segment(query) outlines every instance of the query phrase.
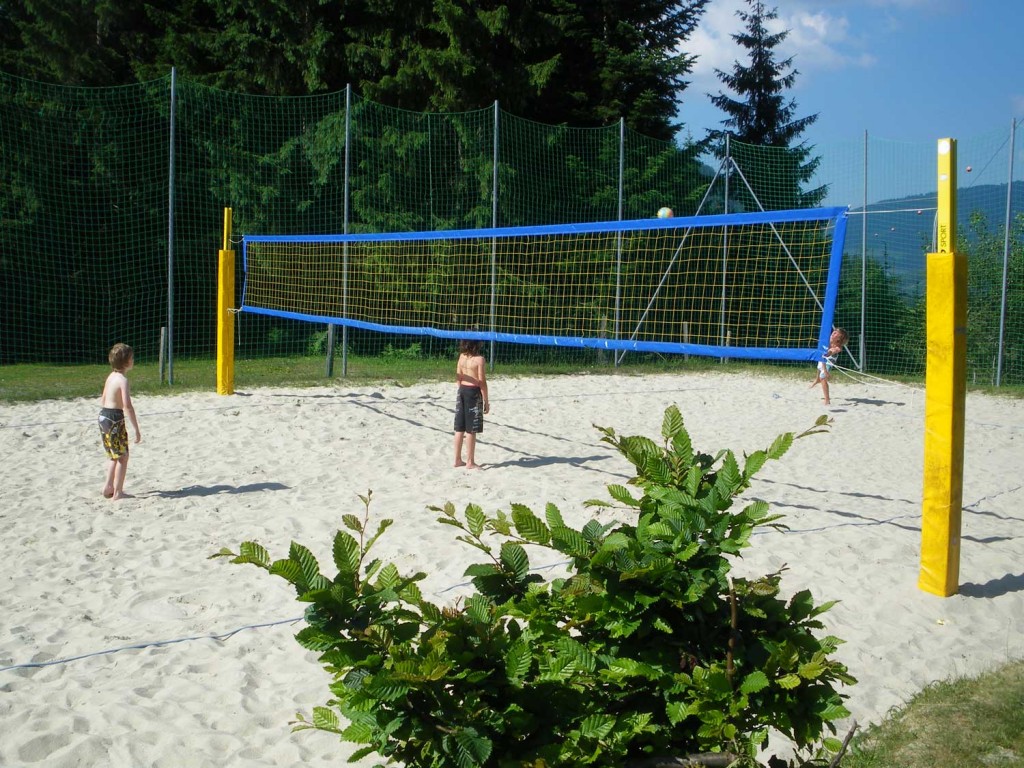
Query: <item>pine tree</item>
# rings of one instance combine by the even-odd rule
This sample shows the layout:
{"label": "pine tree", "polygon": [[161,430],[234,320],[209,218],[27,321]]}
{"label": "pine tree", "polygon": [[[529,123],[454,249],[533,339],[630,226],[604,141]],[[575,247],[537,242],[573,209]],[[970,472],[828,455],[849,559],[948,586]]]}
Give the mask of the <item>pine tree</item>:
{"label": "pine tree", "polygon": [[427,0],[428,7],[385,25],[381,34],[351,48],[349,60],[358,59],[371,73],[356,89],[372,100],[413,110],[464,111],[488,107],[496,99],[512,114],[546,123],[588,127],[608,125],[624,117],[628,126],[655,139],[672,140],[676,131],[677,100],[696,59],[679,50],[697,26],[708,0]]}
{"label": "pine tree", "polygon": [[[731,73],[716,69],[716,75],[738,97],[734,98],[721,92],[710,97],[713,104],[729,115],[722,123],[730,134],[730,152],[753,188],[756,200],[745,199],[741,204],[747,208],[761,206],[772,209],[812,207],[819,204],[827,192],[826,186],[804,191],[803,186],[810,181],[820,162],[820,157],[811,157],[812,149],[798,140],[802,133],[817,120],[817,114],[796,118],[796,100],[786,98],[785,92],[792,88],[799,73],[793,66],[793,57],[777,62],[775,52],[788,35],[788,31],[770,33],[765,24],[777,18],[777,8],[767,10],[763,0],[747,0],[751,12],[736,11],[746,28],[732,37],[748,54],[748,65],[735,61]],[[745,146],[777,148],[775,152]],[[730,200],[730,209],[737,209]]]}
{"label": "pine tree", "polygon": [[673,140],[678,100],[696,58],[681,51],[711,0],[403,0],[267,0],[259,3],[231,0],[36,0],[30,4],[0,2],[0,70],[27,78],[70,85],[110,86],[165,77],[174,65],[180,76],[225,90],[272,96],[299,95],[341,91],[349,84],[366,99],[412,111],[456,112],[487,108],[497,99],[508,113],[540,122],[585,127],[609,125],[623,116],[630,128],[657,139]]}
{"label": "pine tree", "polygon": [[558,113],[558,119],[546,121],[589,126],[608,125],[623,116],[629,128],[654,138],[672,141],[679,127],[674,121],[679,97],[688,85],[686,78],[697,59],[680,51],[698,24],[709,0],[678,2],[667,0],[578,0],[574,2],[553,2],[554,9],[565,9],[558,18],[562,37],[556,42],[562,58],[551,88],[543,95],[540,115]]}
{"label": "pine tree", "polygon": [[0,68],[27,78],[70,85],[94,86],[124,84],[132,79],[119,39],[120,30],[132,27],[135,11],[130,7],[94,0],[38,0],[32,3],[3,3],[0,18],[4,31],[0,36]]}

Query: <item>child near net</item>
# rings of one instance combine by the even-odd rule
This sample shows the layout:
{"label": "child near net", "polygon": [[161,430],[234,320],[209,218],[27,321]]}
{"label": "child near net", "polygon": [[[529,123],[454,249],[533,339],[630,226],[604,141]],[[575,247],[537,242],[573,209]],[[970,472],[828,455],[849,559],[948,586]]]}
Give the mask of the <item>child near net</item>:
{"label": "child near net", "polygon": [[848,332],[841,328],[836,328],[831,333],[827,349],[818,363],[815,378],[811,385],[811,388],[820,383],[822,387],[824,404],[829,405],[830,401],[829,383],[832,370],[835,366],[842,351],[848,340]]}
{"label": "child near net", "polygon": [[[456,373],[458,387],[454,426],[455,434],[454,439],[455,467],[465,467],[469,469],[478,469],[475,459],[476,435],[483,431],[483,415],[489,412],[488,390],[485,371],[486,363],[481,351],[482,342],[475,340],[462,340],[459,346],[460,354],[457,362]],[[463,446],[464,442],[466,449],[466,461],[462,460]]]}

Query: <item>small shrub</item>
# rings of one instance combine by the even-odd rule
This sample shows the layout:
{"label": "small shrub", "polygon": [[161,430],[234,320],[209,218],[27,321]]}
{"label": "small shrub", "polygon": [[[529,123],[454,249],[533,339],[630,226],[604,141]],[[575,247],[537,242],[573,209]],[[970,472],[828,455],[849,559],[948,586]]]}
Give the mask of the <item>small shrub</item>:
{"label": "small shrub", "polygon": [[[712,455],[694,450],[678,409],[668,408],[662,426],[663,444],[599,427],[603,441],[617,449],[637,470],[629,485],[608,485],[611,501],[586,502],[594,507],[618,507],[629,514],[630,523],[589,521],[580,531],[566,524],[559,509],[549,503],[542,516],[520,503],[492,516],[470,503],[460,515],[450,503],[436,509],[440,522],[456,528],[457,539],[481,551],[487,559],[466,569],[476,591],[455,606],[439,607],[424,599],[416,584],[425,574],[407,575],[371,556],[373,545],[392,523],[383,519],[371,534],[369,524],[370,493],[363,497],[364,515],[346,515],[332,545],[336,577],[325,577],[308,549],[293,542],[286,559],[272,561],[264,548],[252,541],[214,555],[256,565],[291,582],[308,611],[297,641],[314,652],[333,677],[331,700],[295,726],[329,731],[361,746],[352,759],[374,753],[410,767],[659,766],[661,758],[691,756],[707,765],[755,765],[771,728],[793,739],[804,765],[822,765],[839,747],[832,722],[849,714],[835,685],[854,683],[844,666],[830,657],[841,640],[815,635],[828,604],[816,605],[807,591],[780,599],[781,571],[756,579],[730,578],[731,559],[741,554],[756,527],[781,525],[762,500],[734,511],[732,503],[766,461],[781,458],[796,438],[790,432],[740,461],[728,449]],[[547,582],[531,571],[527,547],[549,550],[568,561],[569,576]],[[799,438],[828,428],[824,416]]]}
{"label": "small shrub", "polygon": [[405,348],[398,348],[388,343],[380,355],[385,359],[390,360],[416,360],[422,358],[422,345],[416,342]]}
{"label": "small shrub", "polygon": [[328,330],[320,330],[310,334],[307,341],[307,345],[306,354],[310,356],[320,356],[326,354],[327,343],[329,336]]}
{"label": "small shrub", "polygon": [[286,335],[283,329],[275,327],[268,330],[267,335],[267,346],[273,349],[281,347],[286,341]]}

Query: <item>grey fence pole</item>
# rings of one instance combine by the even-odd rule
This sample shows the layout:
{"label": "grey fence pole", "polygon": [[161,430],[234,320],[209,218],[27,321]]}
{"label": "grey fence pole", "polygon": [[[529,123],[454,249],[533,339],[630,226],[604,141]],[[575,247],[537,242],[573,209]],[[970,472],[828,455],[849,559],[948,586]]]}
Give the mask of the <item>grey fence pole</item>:
{"label": "grey fence pole", "polygon": [[[621,278],[622,256],[622,233],[619,229],[616,237],[617,243],[616,280],[613,335],[615,339],[619,339],[620,331],[621,305]],[[624,118],[620,116],[619,147],[618,200],[618,220],[622,222],[624,215],[624,169],[625,163],[624,150],[625,128]],[[620,360],[617,350],[613,355],[614,366],[618,367]]]}
{"label": "grey fence pole", "polygon": [[1015,139],[1016,118],[1012,118],[1009,145],[1009,162],[1004,233],[1003,265],[1002,276],[999,333],[998,341],[995,386],[1001,386],[1001,380],[1004,350],[1004,339],[1007,305],[1008,265],[1010,245],[1010,235],[1012,220],[1012,190],[1014,167]]}
{"label": "grey fence pole", "polygon": [[[727,341],[726,322],[726,303],[727,299],[726,290],[728,243],[728,232],[726,227],[723,236],[722,259],[722,278],[720,320],[720,345],[725,346]],[[732,161],[730,143],[730,134],[726,131],[725,138],[725,159],[724,194],[723,213],[729,214],[729,182],[732,169],[731,165]],[[724,363],[729,358],[723,357],[719,360]]]}
{"label": "grey fence pole", "polygon": [[[344,166],[343,197],[343,233],[348,234],[349,218],[349,170],[350,148],[350,106],[351,86],[347,84],[346,89]],[[328,323],[328,330],[326,364],[325,374],[327,378],[332,377],[334,365],[334,351],[336,344],[336,333],[337,325],[333,323]],[[343,242],[342,311],[343,317],[347,317],[348,280],[348,252],[349,244]],[[347,340],[348,326],[342,324],[342,376],[347,375]]]}
{"label": "grey fence pole", "polygon": [[[498,195],[499,175],[498,171],[499,155],[499,131],[500,115],[499,102],[495,99],[494,106],[493,138],[492,177],[492,227],[498,227]],[[496,322],[496,280],[497,276],[496,263],[496,238],[492,238],[491,281],[490,319],[490,331],[494,333]],[[490,366],[493,370],[495,358],[495,343],[493,338],[490,342]]]}
{"label": "grey fence pole", "polygon": [[169,158],[168,162],[169,178],[168,223],[167,289],[167,329],[166,333],[167,355],[167,385],[173,385],[173,331],[174,309],[174,256],[175,150],[176,94],[176,69],[172,67],[171,72],[169,124]]}
{"label": "grey fence pole", "polygon": [[[350,222],[350,197],[351,181],[350,174],[351,152],[351,84],[346,84],[345,146],[344,163],[343,220],[343,232],[348,235]],[[346,241],[343,248],[343,300],[342,307],[343,317],[347,318],[349,291],[348,283],[349,277],[349,245]],[[348,324],[342,326],[342,375],[347,377]]]}
{"label": "grey fence pole", "polygon": [[859,350],[859,371],[867,371],[866,350],[866,290],[868,207],[869,147],[868,130],[864,131],[864,150],[863,165],[864,171],[863,194],[863,209],[861,239],[862,251],[861,265],[862,269],[861,280],[861,304]]}

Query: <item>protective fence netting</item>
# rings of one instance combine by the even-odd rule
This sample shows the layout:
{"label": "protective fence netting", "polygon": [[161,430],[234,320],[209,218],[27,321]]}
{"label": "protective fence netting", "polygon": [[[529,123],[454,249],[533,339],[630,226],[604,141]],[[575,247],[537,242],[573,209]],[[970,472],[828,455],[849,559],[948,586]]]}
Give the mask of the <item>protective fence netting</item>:
{"label": "protective fence netting", "polygon": [[[834,321],[850,332],[849,350],[864,371],[880,375],[920,376],[925,365],[924,266],[933,238],[936,202],[935,137],[915,143],[869,138],[792,150],[720,142],[708,151],[650,139],[617,124],[600,129],[553,126],[525,120],[495,108],[456,114],[411,113],[367,101],[352,92],[289,98],[257,97],[221,91],[173,77],[117,88],[75,88],[0,77],[0,363],[101,363],[116,340],[132,344],[140,361],[157,359],[163,337],[173,360],[211,360],[216,352],[217,251],[221,246],[224,207],[232,207],[235,234],[319,235],[474,229],[645,219],[667,205],[678,217],[830,205],[849,209]],[[982,137],[959,137],[958,247],[969,263],[968,378],[975,383],[1024,383],[1024,163],[1011,164],[1014,130],[997,129]],[[239,313],[236,336],[238,360],[323,358],[327,353],[327,326],[273,315]],[[348,376],[384,358],[396,365],[453,354],[455,342],[445,337],[353,327],[347,331]],[[553,362],[572,367],[663,360],[656,352],[600,357],[594,350],[501,342],[495,362]],[[583,315],[591,310],[567,293],[565,313]],[[311,377],[324,376],[324,366],[311,365]],[[589,322],[606,323],[600,312]]]}

